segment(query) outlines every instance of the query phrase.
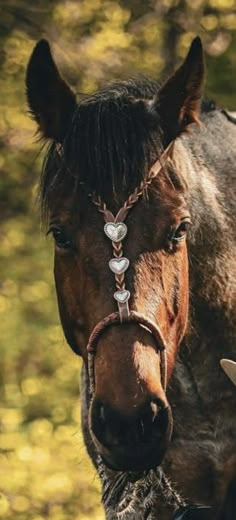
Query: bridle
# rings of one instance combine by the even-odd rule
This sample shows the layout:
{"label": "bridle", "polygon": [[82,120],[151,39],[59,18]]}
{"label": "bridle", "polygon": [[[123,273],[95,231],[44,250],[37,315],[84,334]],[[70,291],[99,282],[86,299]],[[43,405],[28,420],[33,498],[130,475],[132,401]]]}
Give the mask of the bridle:
{"label": "bridle", "polygon": [[118,305],[118,311],[110,314],[103,318],[100,322],[96,324],[89,338],[87,346],[88,358],[88,369],[91,398],[94,394],[95,390],[95,381],[94,364],[97,347],[100,337],[108,327],[130,323],[134,323],[147,329],[153,337],[158,351],[160,355],[161,379],[163,389],[166,391],[167,381],[167,357],[166,344],[160,329],[157,324],[144,315],[131,310],[129,306],[130,292],[126,289],[125,278],[125,273],[129,266],[129,260],[123,254],[123,240],[126,236],[128,231],[127,226],[124,222],[129,212],[134,206],[138,200],[142,197],[153,180],[160,173],[174,146],[174,140],[167,147],[158,160],[153,164],[146,177],[128,198],[115,217],[100,197],[92,196],[92,201],[103,216],[105,222],[104,229],[105,234],[112,243],[113,255],[109,262],[109,267],[115,276],[115,280],[116,290],[113,295]]}

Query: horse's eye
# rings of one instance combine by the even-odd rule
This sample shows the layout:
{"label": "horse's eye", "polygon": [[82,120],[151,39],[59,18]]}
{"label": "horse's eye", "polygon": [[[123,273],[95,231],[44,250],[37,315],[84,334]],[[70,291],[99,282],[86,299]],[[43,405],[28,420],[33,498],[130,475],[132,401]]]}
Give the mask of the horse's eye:
{"label": "horse's eye", "polygon": [[72,243],[66,232],[63,228],[55,227],[51,227],[49,231],[49,233],[51,232],[54,238],[55,242],[57,246],[58,247],[62,249],[71,249],[72,247]]}
{"label": "horse's eye", "polygon": [[185,238],[189,227],[191,223],[190,223],[189,219],[187,220],[183,220],[175,229],[171,231],[169,238],[170,240],[175,242],[179,242]]}

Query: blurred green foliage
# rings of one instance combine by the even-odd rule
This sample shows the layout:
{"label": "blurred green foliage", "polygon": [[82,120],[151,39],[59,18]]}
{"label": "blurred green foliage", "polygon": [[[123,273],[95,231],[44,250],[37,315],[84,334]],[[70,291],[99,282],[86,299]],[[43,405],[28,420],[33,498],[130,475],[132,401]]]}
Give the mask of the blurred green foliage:
{"label": "blurred green foliage", "polygon": [[52,244],[40,231],[36,191],[43,155],[42,144],[35,143],[35,126],[28,116],[25,100],[24,76],[27,62],[36,40],[44,36],[51,41],[57,61],[64,75],[77,92],[90,92],[111,79],[139,73],[162,79],[168,75],[184,56],[192,38],[198,33],[203,37],[208,71],[206,86],[206,95],[231,110],[236,108],[236,94],[234,80],[236,65],[236,0],[123,0],[119,2],[112,0],[36,0],[32,2],[25,0],[0,0],[0,186],[1,214],[0,349],[0,517],[12,520],[42,520],[46,518],[53,520],[100,520],[104,518],[99,502],[99,482],[83,448],[80,426],[79,399],[79,362],[66,346],[58,319],[52,273]]}

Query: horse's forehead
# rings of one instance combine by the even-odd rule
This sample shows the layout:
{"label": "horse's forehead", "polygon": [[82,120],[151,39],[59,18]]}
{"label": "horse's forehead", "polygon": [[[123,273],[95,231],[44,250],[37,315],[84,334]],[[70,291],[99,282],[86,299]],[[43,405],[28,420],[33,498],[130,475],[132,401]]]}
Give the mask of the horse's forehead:
{"label": "horse's forehead", "polygon": [[[129,228],[148,227],[157,223],[157,230],[162,228],[165,224],[174,225],[188,208],[186,197],[183,193],[170,187],[170,191],[166,186],[163,190],[155,187],[149,195],[141,198],[128,213],[126,221]],[[49,219],[51,223],[58,222],[72,227],[82,232],[84,230],[93,232],[105,224],[104,217],[92,200],[91,196],[83,193],[75,197],[73,196],[67,197],[51,208]],[[110,197],[106,205],[107,209],[112,211],[115,216],[123,206],[126,201],[126,195],[121,196],[119,201],[117,195]]]}

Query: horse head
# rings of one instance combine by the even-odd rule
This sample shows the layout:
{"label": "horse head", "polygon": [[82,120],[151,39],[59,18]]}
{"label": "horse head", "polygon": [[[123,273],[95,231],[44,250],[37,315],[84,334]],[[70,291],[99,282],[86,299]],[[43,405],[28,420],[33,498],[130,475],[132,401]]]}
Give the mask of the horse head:
{"label": "horse head", "polygon": [[[172,430],[172,416],[162,379],[161,344],[164,343],[167,356],[167,380],[169,381],[179,346],[185,334],[188,317],[188,257],[186,239],[190,218],[187,184],[175,159],[177,152],[173,147],[163,160],[163,153],[193,122],[197,123],[204,72],[201,39],[195,38],[184,62],[163,86],[159,87],[156,83],[134,80],[112,84],[93,95],[81,97],[77,103],[74,93],[61,77],[52,57],[48,43],[44,39],[36,45],[28,66],[26,83],[29,107],[43,137],[51,140],[41,180],[41,199],[55,243],[55,279],[60,316],[66,339],[73,350],[82,357],[88,367],[87,345],[90,335],[97,323],[116,311],[118,302],[112,297],[116,290],[114,273],[108,267],[112,254],[112,244],[104,230],[102,208],[107,208],[114,216],[139,186],[146,187],[126,216],[127,233],[123,241],[123,256],[129,260],[125,274],[125,289],[131,311],[145,317],[158,327],[159,337],[154,338],[148,326],[132,321],[109,327],[100,335],[94,360],[94,376],[95,384],[89,416],[91,434],[98,451],[108,466],[118,470],[143,470],[155,467],[160,464],[168,445]],[[157,158],[163,163],[158,175],[146,186],[145,182]]]}

